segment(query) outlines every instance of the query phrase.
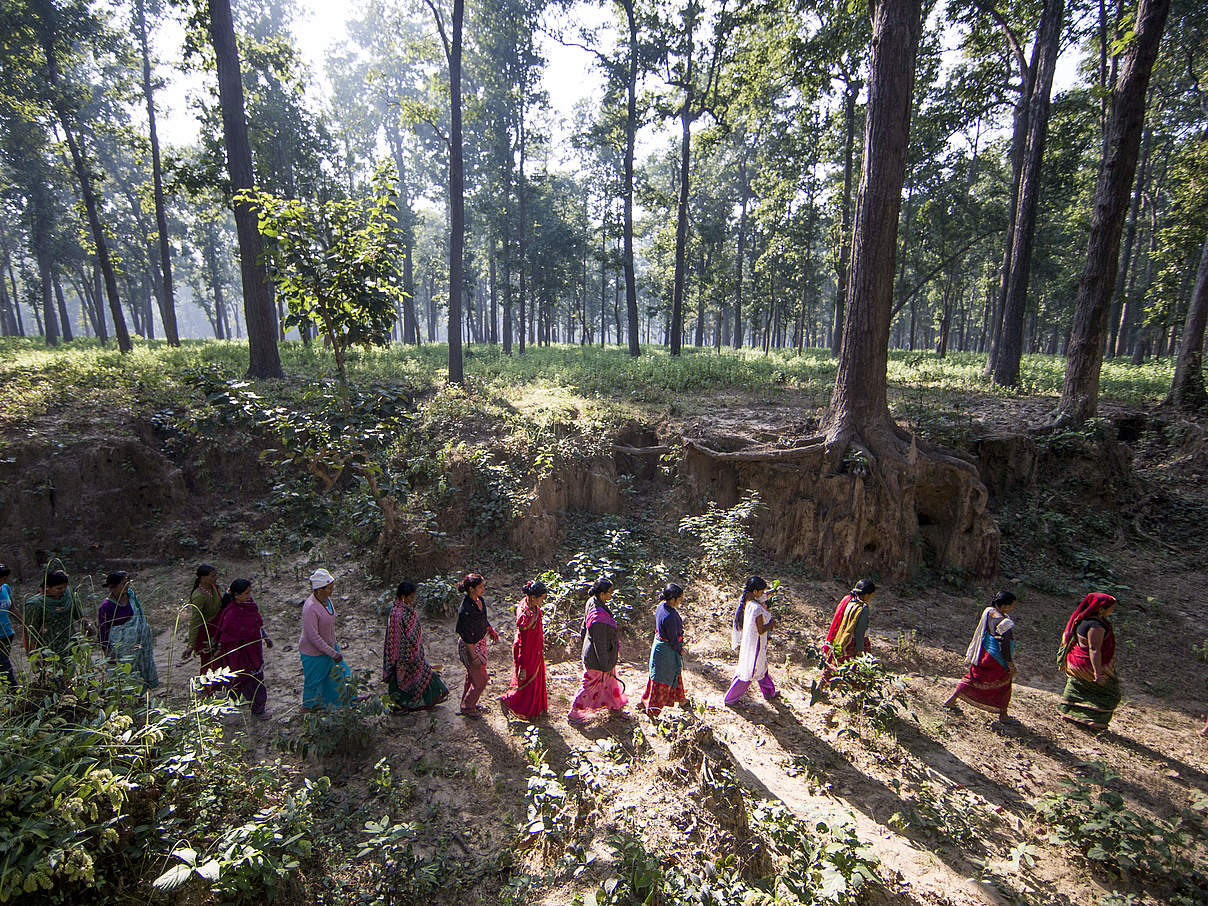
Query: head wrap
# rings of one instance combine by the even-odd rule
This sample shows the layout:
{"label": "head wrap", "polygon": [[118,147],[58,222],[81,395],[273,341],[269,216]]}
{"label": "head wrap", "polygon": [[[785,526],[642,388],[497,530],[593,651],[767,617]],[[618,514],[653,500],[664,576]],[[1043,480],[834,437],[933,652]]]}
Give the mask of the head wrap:
{"label": "head wrap", "polygon": [[1065,628],[1058,654],[1059,665],[1064,665],[1065,660],[1076,641],[1076,630],[1079,623],[1083,620],[1104,608],[1117,603],[1113,596],[1101,593],[1089,593],[1082,600],[1072,613]]}

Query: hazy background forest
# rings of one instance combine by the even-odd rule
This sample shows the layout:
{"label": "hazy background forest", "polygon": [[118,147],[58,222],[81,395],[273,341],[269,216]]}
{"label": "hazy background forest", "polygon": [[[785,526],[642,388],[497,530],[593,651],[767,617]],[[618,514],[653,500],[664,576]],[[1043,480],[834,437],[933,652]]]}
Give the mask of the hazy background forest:
{"label": "hazy background forest", "polygon": [[[465,177],[464,336],[469,344],[640,343],[690,346],[839,347],[853,208],[863,145],[868,21],[855,7],[774,0],[740,4],[484,2],[466,8],[462,78]],[[4,28],[0,323],[6,335],[112,336],[116,326],[72,154],[88,173],[127,330],[144,337],[243,337],[242,288],[213,56],[203,7],[148,2],[55,4],[56,76],[50,85],[33,31]],[[1125,4],[936,4],[926,12],[899,229],[891,347],[987,352],[999,337],[1005,308],[1018,336],[995,380],[1015,384],[1020,352],[1063,353],[1069,337],[1112,85],[1134,12]],[[393,339],[423,343],[448,339],[449,65],[431,8],[406,3],[308,4],[286,0],[254,0],[234,5],[256,188],[304,204],[320,221],[338,200],[364,207],[379,193],[398,203],[397,279],[410,298],[396,297]],[[1106,338],[1107,356],[1164,356],[1176,349],[1205,233],[1205,46],[1200,4],[1176,3],[1154,73]],[[1023,257],[1009,255],[1021,193],[1033,224]],[[1044,162],[1018,178],[1020,158],[1039,140]],[[37,3],[7,2],[7,16],[27,20]],[[277,292],[274,302],[284,338],[290,294]],[[1022,284],[1022,305],[1005,305],[1011,280]],[[163,247],[154,191],[163,182]],[[635,152],[631,190],[625,164],[630,138]],[[1041,118],[1038,137],[1025,129],[1032,110]]]}

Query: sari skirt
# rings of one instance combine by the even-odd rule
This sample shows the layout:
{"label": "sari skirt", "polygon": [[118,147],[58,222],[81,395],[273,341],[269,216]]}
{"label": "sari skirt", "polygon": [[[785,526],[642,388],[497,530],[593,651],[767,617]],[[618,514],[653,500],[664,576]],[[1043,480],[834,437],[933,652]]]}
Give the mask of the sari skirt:
{"label": "sari skirt", "polygon": [[966,674],[957,687],[955,695],[959,699],[981,709],[998,713],[1006,710],[1010,701],[1012,690],[1012,677],[1008,669],[989,653],[984,651],[978,663],[969,666]]}
{"label": "sari skirt", "polygon": [[535,720],[548,711],[548,696],[544,660],[536,664],[536,669],[521,682],[521,677],[525,671],[517,666],[509,691],[500,698],[503,705],[517,716],[530,720]]}
{"label": "sari skirt", "polygon": [[1061,716],[1067,720],[1093,730],[1102,730],[1107,728],[1121,699],[1121,687],[1118,679],[1113,673],[1102,683],[1071,673],[1068,677],[1065,689],[1058,707]]}
{"label": "sari skirt", "polygon": [[682,656],[669,644],[657,638],[652,645],[649,669],[650,677],[639,707],[644,709],[652,718],[657,717],[663,708],[672,704],[686,702],[687,698],[682,679]]}
{"label": "sari skirt", "polygon": [[302,707],[313,708],[318,706],[331,707],[339,707],[343,705],[342,687],[351,674],[345,660],[338,662],[328,655],[309,655],[301,654],[304,684],[303,688]]}
{"label": "sari skirt", "polygon": [[430,708],[445,701],[449,696],[449,690],[437,673],[429,670],[427,681],[414,684],[405,689],[399,687],[396,671],[391,672],[388,684],[388,694],[394,705],[405,710],[420,710]]}
{"label": "sari skirt", "polygon": [[614,672],[605,672],[597,670],[584,670],[581,688],[573,702],[569,716],[570,721],[583,721],[593,712],[603,709],[622,710],[628,701],[621,682]]}
{"label": "sari skirt", "polygon": [[158,684],[158,675],[153,653],[153,635],[149,625],[139,608],[127,622],[111,627],[109,638],[111,651],[118,662],[131,664],[133,674],[141,679],[147,688],[156,688]]}

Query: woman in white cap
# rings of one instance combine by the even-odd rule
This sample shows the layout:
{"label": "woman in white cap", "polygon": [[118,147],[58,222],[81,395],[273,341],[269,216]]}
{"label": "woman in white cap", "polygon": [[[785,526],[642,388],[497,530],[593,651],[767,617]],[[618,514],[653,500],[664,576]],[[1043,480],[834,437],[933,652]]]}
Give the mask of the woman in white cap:
{"label": "woman in white cap", "polygon": [[312,592],[302,606],[302,630],[299,643],[304,679],[302,712],[310,712],[315,706],[337,707],[342,705],[341,687],[351,673],[334,638],[334,606],[331,600],[336,579],[325,569],[319,568],[310,577]]}

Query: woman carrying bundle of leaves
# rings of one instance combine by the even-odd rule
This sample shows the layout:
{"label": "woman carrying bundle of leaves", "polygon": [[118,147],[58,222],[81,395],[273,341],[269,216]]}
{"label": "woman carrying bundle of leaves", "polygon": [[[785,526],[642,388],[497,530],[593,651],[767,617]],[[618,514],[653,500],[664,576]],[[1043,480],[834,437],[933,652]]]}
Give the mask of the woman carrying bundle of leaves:
{"label": "woman carrying bundle of leaves", "polygon": [[1058,664],[1068,677],[1059,707],[1060,717],[1085,728],[1097,731],[1107,729],[1121,698],[1120,683],[1116,675],[1115,659],[1116,643],[1113,627],[1107,618],[1116,609],[1116,599],[1108,594],[1092,593],[1085,596],[1068,620],[1058,652]]}
{"label": "woman carrying bundle of leaves", "polygon": [[681,586],[673,583],[667,585],[662,592],[656,614],[656,635],[652,644],[649,667],[649,680],[639,708],[644,709],[652,719],[658,717],[664,707],[677,703],[686,703],[687,699],[683,683],[683,623],[678,609],[685,593]]}
{"label": "woman carrying bundle of leaves", "polygon": [[98,636],[103,651],[114,663],[131,663],[134,675],[140,677],[147,688],[157,688],[158,678],[153,649],[153,634],[136,594],[130,586],[130,577],[124,570],[108,574],[104,584],[108,592],[98,609]]}
{"label": "woman carrying bundle of leaves", "polygon": [[413,582],[403,581],[398,586],[388,623],[383,669],[391,700],[397,709],[408,711],[430,709],[448,699],[449,691],[439,675],[428,665],[424,653],[419,615],[415,607],[417,588]]}
{"label": "woman carrying bundle of leaves", "polygon": [[518,716],[530,720],[537,720],[548,711],[548,701],[544,652],[542,605],[549,590],[540,580],[533,580],[523,585],[523,596],[517,605],[516,634],[513,646],[514,672],[509,691],[500,699],[503,705]]}
{"label": "woman carrying bundle of leaves", "polygon": [[756,682],[766,700],[773,700],[778,693],[768,669],[768,645],[771,629],[775,622],[768,605],[769,594],[767,581],[758,576],[751,576],[746,583],[735,614],[732,627],[733,635],[740,653],[735,679],[724,697],[726,706],[732,706],[742,699],[752,682]]}
{"label": "woman carrying bundle of leaves", "polygon": [[836,610],[822,649],[823,655],[823,673],[821,679],[823,686],[833,680],[839,667],[848,660],[871,650],[871,645],[867,635],[869,626],[869,603],[878,588],[871,579],[861,579],[840,602]]}

